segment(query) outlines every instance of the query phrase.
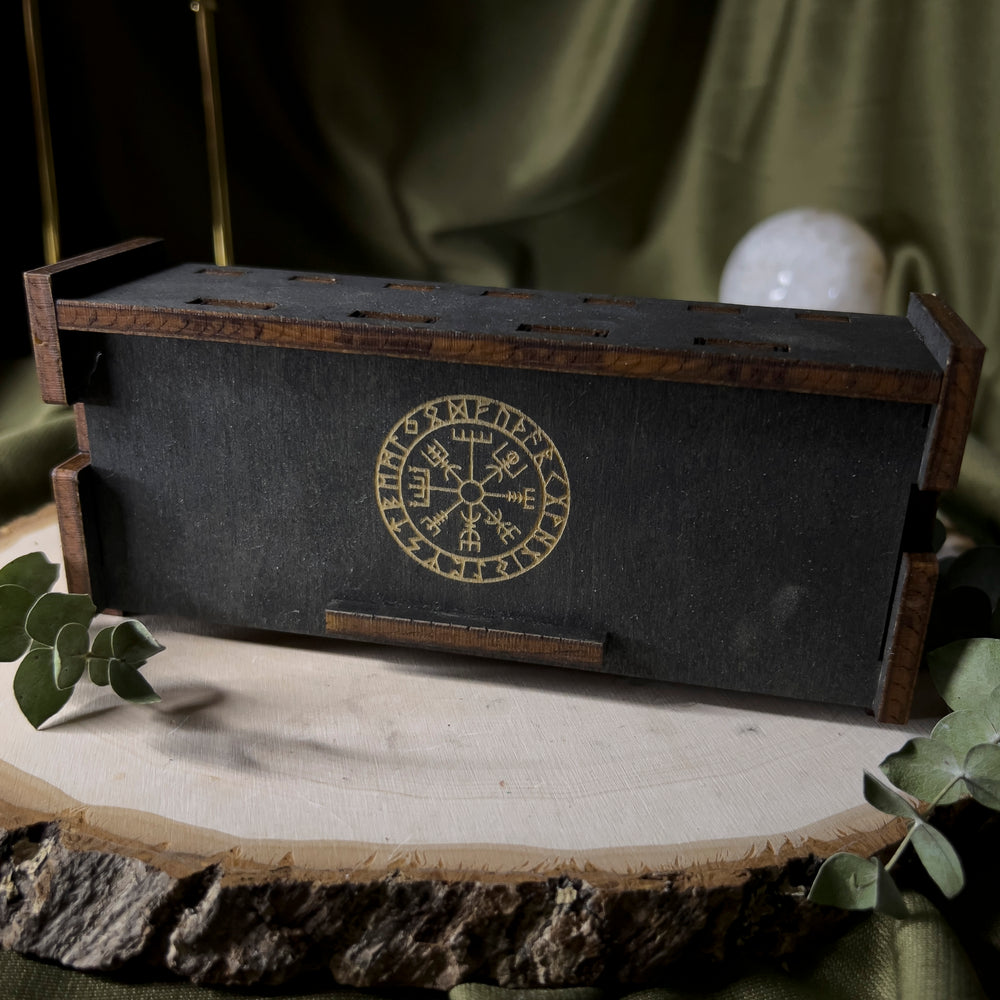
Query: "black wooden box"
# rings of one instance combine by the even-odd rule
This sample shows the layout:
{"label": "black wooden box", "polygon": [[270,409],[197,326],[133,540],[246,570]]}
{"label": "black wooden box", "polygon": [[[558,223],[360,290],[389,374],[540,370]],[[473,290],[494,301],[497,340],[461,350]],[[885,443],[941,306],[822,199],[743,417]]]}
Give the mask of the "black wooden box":
{"label": "black wooden box", "polygon": [[167,267],[160,242],[139,240],[28,273],[26,282],[43,397],[77,405],[81,454],[53,473],[70,588],[90,591],[100,606],[315,635],[324,634],[598,669],[643,677],[872,707],[883,721],[906,720],[937,571],[930,541],[938,493],[956,482],[983,350],[955,314],[933,296],[914,296],[906,318],[607,297],[198,265]]}

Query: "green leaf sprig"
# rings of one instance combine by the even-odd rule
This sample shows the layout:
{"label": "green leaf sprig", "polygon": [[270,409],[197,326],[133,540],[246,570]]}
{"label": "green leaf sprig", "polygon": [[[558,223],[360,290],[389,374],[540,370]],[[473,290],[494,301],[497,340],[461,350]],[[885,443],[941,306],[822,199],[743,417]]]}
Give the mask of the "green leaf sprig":
{"label": "green leaf sprig", "polygon": [[[953,642],[928,655],[932,679],[952,712],[937,723],[929,737],[914,738],[882,762],[880,769],[896,788],[889,787],[867,771],[864,776],[864,799],[887,814],[904,817],[908,829],[896,852],[884,866],[878,858],[863,858],[847,853],[834,854],[823,863],[807,897],[810,901],[855,910],[876,910],[898,917],[906,917],[905,903],[889,872],[909,845],[945,897],[952,898],[964,888],[965,875],[957,852],[941,831],[930,825],[929,818],[937,807],[970,796],[990,809],[1000,811],[1000,638],[981,637]],[[897,788],[921,804],[914,805]]]}
{"label": "green leaf sprig", "polygon": [[154,703],[161,699],[139,671],[149,658],[164,649],[140,622],[129,619],[99,630],[91,642],[89,628],[97,609],[87,595],[49,593],[59,575],[59,568],[38,551],[17,558],[0,569],[0,661],[21,661],[13,680],[13,693],[24,716],[37,729],[67,703],[76,685],[86,674],[94,684],[111,687],[121,698],[136,704]]}

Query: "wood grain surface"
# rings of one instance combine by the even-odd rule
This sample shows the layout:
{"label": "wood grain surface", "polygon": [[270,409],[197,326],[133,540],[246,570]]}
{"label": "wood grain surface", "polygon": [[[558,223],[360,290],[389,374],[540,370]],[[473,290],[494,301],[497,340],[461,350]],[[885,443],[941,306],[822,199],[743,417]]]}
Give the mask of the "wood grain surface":
{"label": "wood grain surface", "polygon": [[[716,948],[740,927],[749,948],[772,954],[830,921],[832,912],[802,902],[800,889],[820,858],[843,848],[870,854],[899,840],[900,827],[863,803],[860,776],[912,735],[927,735],[934,720],[919,716],[904,728],[880,725],[865,712],[561,669],[324,640],[205,630],[149,618],[165,649],[144,670],[164,701],[148,708],[119,703],[108,690],[84,686],[41,733],[19,715],[8,683],[0,685],[0,823],[0,879],[15,879],[20,897],[2,897],[5,944],[85,968],[109,968],[137,955],[201,982],[276,981],[319,962],[345,983],[443,986],[477,975],[517,986],[593,981],[594,963],[623,981],[641,982],[671,962]],[[0,534],[0,562],[33,549],[60,558],[52,510]],[[56,899],[45,887],[106,884],[122,895],[115,920],[100,893],[68,890]],[[72,926],[75,912],[81,938],[44,929]],[[26,920],[30,907],[64,921]]]}
{"label": "wood grain surface", "polygon": [[876,716],[881,722],[898,723],[906,721],[917,680],[938,573],[938,561],[934,553],[902,554],[894,611],[891,619],[894,623],[885,658],[882,678],[879,684],[880,696],[875,708]]}
{"label": "wood grain surface", "polygon": [[90,464],[90,455],[81,451],[52,470],[52,487],[58,518],[63,567],[68,592],[92,594],[94,589],[87,551],[83,512],[80,495],[82,478],[85,484]]}
{"label": "wood grain surface", "polygon": [[603,661],[604,639],[541,634],[512,628],[485,627],[480,624],[425,621],[391,615],[379,615],[354,611],[343,608],[332,608],[326,610],[326,631],[333,636],[379,643],[404,645],[457,653],[472,653],[523,662],[599,669]]}
{"label": "wood grain surface", "polygon": [[[772,838],[802,840],[800,831],[862,805],[860,766],[872,766],[909,736],[930,732],[927,719],[902,727],[881,726],[863,711],[552,668],[353,643],[201,627],[149,617],[146,622],[166,647],[144,670],[165,701],[152,709],[121,704],[108,690],[84,685],[44,735],[37,735],[21,717],[8,686],[0,688],[5,761],[88,804],[149,811],[166,818],[251,840],[362,842],[384,859],[424,854],[427,846],[488,844],[501,851],[529,848],[527,857],[588,863],[596,850],[606,866],[611,852],[621,852],[618,870],[672,863],[692,845],[735,838],[740,856],[751,846],[764,849]],[[1,560],[38,548],[59,560],[58,531],[50,512],[40,530],[2,539]],[[882,820],[872,809],[869,830]]]}

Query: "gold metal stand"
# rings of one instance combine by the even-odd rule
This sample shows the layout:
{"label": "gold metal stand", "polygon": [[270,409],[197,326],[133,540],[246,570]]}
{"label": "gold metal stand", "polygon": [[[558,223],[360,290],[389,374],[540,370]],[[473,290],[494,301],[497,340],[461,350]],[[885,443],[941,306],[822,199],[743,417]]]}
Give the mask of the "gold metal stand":
{"label": "gold metal stand", "polygon": [[34,120],[42,213],[43,244],[44,258],[47,264],[55,263],[61,258],[59,232],[58,204],[43,61],[37,0],[23,0],[23,13]]}
{"label": "gold metal stand", "polygon": [[191,0],[190,7],[196,16],[199,56],[202,81],[202,94],[205,114],[209,175],[211,190],[213,245],[216,265],[224,266],[233,263],[232,234],[221,110],[217,52],[214,27],[215,0]]}

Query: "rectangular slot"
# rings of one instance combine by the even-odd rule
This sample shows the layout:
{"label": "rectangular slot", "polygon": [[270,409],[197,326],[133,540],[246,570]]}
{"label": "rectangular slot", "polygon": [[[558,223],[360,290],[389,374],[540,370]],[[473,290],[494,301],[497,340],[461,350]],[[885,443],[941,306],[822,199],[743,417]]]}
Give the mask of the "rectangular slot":
{"label": "rectangular slot", "polygon": [[850,323],[850,316],[841,314],[820,312],[795,312],[795,318],[800,320],[829,322]]}
{"label": "rectangular slot", "polygon": [[635,307],[635,300],[622,298],[589,296],[582,299],[585,304],[594,305],[602,305],[624,307],[630,308]]}
{"label": "rectangular slot", "polygon": [[789,352],[790,348],[788,344],[766,341],[748,341],[720,338],[695,337],[693,341],[694,346],[711,346],[733,348],[744,350],[762,352]]}
{"label": "rectangular slot", "polygon": [[742,313],[742,307],[736,305],[732,305],[720,303],[689,303],[687,307],[689,311],[736,315]]}
{"label": "rectangular slot", "polygon": [[413,324],[428,324],[436,322],[438,317],[430,316],[392,313],[360,310],[350,313],[351,318],[375,320]]}
{"label": "rectangular slot", "polygon": [[230,307],[232,308],[258,310],[262,311],[271,309],[275,307],[275,303],[264,303],[239,300],[220,299],[214,298],[199,297],[189,301],[188,304]]}
{"label": "rectangular slot", "polygon": [[310,283],[331,284],[337,283],[337,279],[331,276],[309,275],[294,275],[287,280],[293,281]]}
{"label": "rectangular slot", "polygon": [[605,329],[583,328],[565,326],[522,323],[517,328],[517,332],[528,332],[589,337],[606,337],[609,331]]}
{"label": "rectangular slot", "polygon": [[422,284],[395,282],[385,283],[384,288],[394,290],[411,291],[428,292],[437,290],[437,286],[429,284]]}
{"label": "rectangular slot", "polygon": [[535,293],[530,292],[498,289],[490,289],[482,292],[480,296],[520,299],[530,299],[535,297]]}
{"label": "rectangular slot", "polygon": [[222,268],[203,268],[196,271],[195,273],[212,276],[231,277],[243,276],[246,272],[241,270],[237,270]]}

